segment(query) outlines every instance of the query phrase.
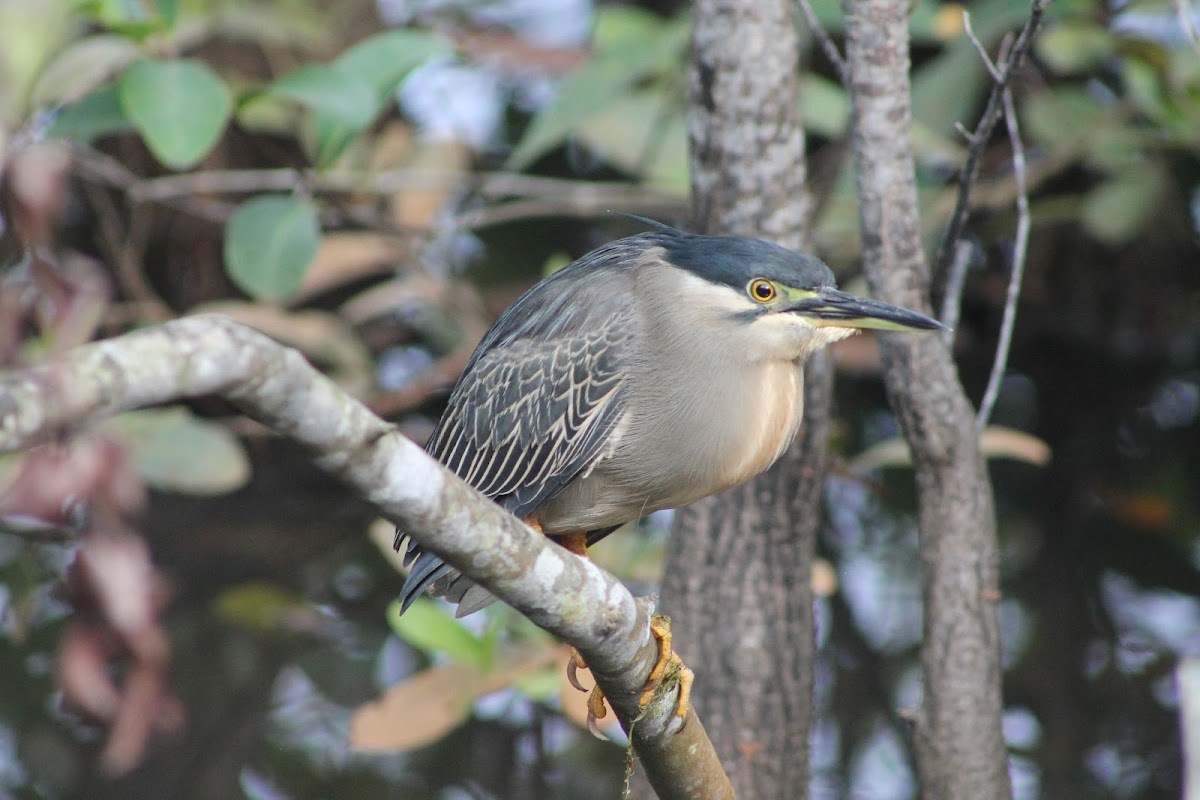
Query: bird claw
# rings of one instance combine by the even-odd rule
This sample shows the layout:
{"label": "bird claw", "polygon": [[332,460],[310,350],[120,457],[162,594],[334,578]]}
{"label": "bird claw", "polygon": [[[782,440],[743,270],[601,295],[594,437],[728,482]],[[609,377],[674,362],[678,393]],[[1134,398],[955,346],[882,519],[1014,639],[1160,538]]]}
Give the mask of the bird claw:
{"label": "bird claw", "polygon": [[[690,707],[690,692],[695,675],[671,648],[672,638],[669,620],[656,614],[651,620],[650,631],[659,644],[659,658],[648,676],[644,689],[639,697],[638,704],[643,709],[649,704],[668,678],[677,678],[679,691],[675,714],[685,725]],[[589,692],[587,703],[587,727],[592,734],[602,739],[607,739],[599,730],[597,722],[608,715],[604,696],[598,685],[589,689],[580,683],[577,673],[579,669],[589,669],[578,649],[571,648],[571,655],[566,667],[567,681],[578,691]]]}
{"label": "bird claw", "polygon": [[579,681],[577,673],[579,669],[589,669],[580,652],[572,646],[570,658],[567,663],[566,670],[567,679],[571,686],[579,691],[589,693],[587,701],[587,726],[589,731],[598,738],[608,740],[599,730],[597,721],[606,717],[608,712],[605,703],[604,695],[598,685],[588,689]]}
{"label": "bird claw", "polygon": [[674,652],[671,646],[672,638],[669,618],[656,614],[651,618],[650,631],[659,643],[659,658],[646,680],[646,687],[639,698],[639,707],[646,708],[669,675],[678,676],[679,693],[675,716],[685,720],[690,709],[690,692],[695,675]]}
{"label": "bird claw", "polygon": [[568,681],[572,687],[581,692],[585,692],[589,691],[586,687],[582,685],[577,676],[577,670],[581,668],[586,669],[588,668],[583,658],[576,648],[572,647],[570,650],[570,658],[567,663],[566,670],[566,674]]}
{"label": "bird claw", "polygon": [[598,717],[594,715],[590,709],[589,710],[586,721],[588,731],[596,738],[604,741],[608,741],[608,737],[600,730],[597,721]]}
{"label": "bird claw", "polygon": [[587,725],[590,732],[598,738],[607,740],[607,737],[599,730],[597,721],[606,717],[607,713],[604,696],[598,685],[592,689],[587,702],[588,711],[587,720]]}

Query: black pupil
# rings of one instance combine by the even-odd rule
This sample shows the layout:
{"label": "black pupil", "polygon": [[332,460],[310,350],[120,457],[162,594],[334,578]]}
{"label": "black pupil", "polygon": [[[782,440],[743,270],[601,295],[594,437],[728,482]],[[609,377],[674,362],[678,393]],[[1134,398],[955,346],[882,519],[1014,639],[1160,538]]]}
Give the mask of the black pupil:
{"label": "black pupil", "polygon": [[771,286],[767,283],[761,282],[755,285],[754,289],[756,296],[760,299],[765,300],[770,299],[773,293]]}

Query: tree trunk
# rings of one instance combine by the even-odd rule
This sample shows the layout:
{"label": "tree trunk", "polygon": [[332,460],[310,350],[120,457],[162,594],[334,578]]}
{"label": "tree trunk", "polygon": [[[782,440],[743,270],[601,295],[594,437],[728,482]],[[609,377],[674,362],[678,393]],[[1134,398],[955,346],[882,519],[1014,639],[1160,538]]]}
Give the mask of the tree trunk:
{"label": "tree trunk", "polygon": [[[811,573],[829,431],[831,371],[823,358],[809,365],[806,384],[807,413],[803,431],[782,460],[771,470],[743,486],[678,512],[665,570],[661,607],[672,618],[677,650],[696,673],[693,697],[740,798],[801,798],[807,789],[814,646]],[[693,210],[695,227],[706,232],[757,236],[797,249],[806,247],[811,203],[805,184],[804,136],[798,109],[798,42],[794,5],[788,0],[698,0],[694,5],[692,60],[689,79],[689,129],[693,155]]]}
{"label": "tree trunk", "polygon": [[[973,411],[957,378],[949,348],[940,336],[882,335],[881,340],[889,398],[912,449],[918,493],[925,618],[922,652],[924,695],[916,726],[916,751],[922,795],[927,798],[1008,798],[1011,794],[1001,723],[1001,673],[995,604],[999,597],[995,519],[990,482],[979,451]],[[922,249],[910,133],[911,123],[908,41],[908,3],[904,0],[844,0],[854,128],[853,143],[865,267],[872,292],[884,301],[918,310],[929,308],[929,269]]]}

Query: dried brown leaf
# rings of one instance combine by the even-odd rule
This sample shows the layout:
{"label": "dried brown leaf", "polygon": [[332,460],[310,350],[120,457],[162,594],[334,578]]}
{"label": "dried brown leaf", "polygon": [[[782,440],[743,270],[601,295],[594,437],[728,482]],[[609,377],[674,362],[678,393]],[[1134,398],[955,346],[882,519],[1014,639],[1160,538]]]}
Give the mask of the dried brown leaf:
{"label": "dried brown leaf", "polygon": [[[176,730],[183,722],[183,710],[178,701],[166,694],[166,671],[170,646],[159,619],[167,598],[166,582],[150,561],[148,547],[140,537],[127,531],[107,530],[89,533],[68,572],[66,590],[76,613],[61,643],[55,667],[66,706],[110,726],[100,757],[100,767],[109,775],[123,775],[140,764],[153,732]],[[128,664],[119,680],[110,668],[110,661],[127,656]]]}
{"label": "dried brown leaf", "polygon": [[[391,220],[399,229],[432,230],[451,196],[457,195],[460,189],[455,181],[447,180],[444,184],[437,186],[412,187],[395,192],[389,200]],[[417,164],[425,171],[446,173],[450,177],[459,176],[465,183],[472,156],[471,150],[465,143],[451,140],[421,142],[412,155],[412,163]]]}
{"label": "dried brown leaf", "polygon": [[475,699],[505,687],[522,677],[556,661],[565,662],[570,653],[567,647],[559,645],[539,645],[509,649],[498,654],[493,668],[486,673],[465,664],[453,663],[432,667],[391,688],[378,700],[359,707],[351,720],[349,737],[352,748],[369,751],[390,751],[416,748],[436,741],[467,719]]}
{"label": "dried brown leaf", "polygon": [[[1036,466],[1045,466],[1051,459],[1051,450],[1044,440],[1022,431],[998,426],[989,426],[980,435],[980,450],[986,459],[1006,458],[1024,462]],[[901,437],[893,437],[870,447],[851,459],[850,466],[854,471],[867,471],[884,467],[907,466],[911,464],[911,455],[907,442]]]}
{"label": "dried brown leaf", "polygon": [[330,232],[323,236],[315,258],[309,266],[299,291],[289,299],[291,303],[298,304],[314,296],[351,282],[389,273],[412,257],[410,251],[397,237],[369,231]]}
{"label": "dried brown leaf", "polygon": [[3,179],[0,183],[3,204],[11,224],[25,247],[44,247],[54,240],[54,233],[65,207],[71,164],[70,151],[60,142],[43,142],[14,151],[4,171]]}
{"label": "dried brown leaf", "polygon": [[145,489],[124,448],[108,436],[94,435],[80,436],[63,445],[46,445],[24,455],[11,482],[0,491],[0,516],[14,520],[33,520],[53,526],[70,527],[76,522],[76,511],[82,507],[97,506],[118,517],[130,516],[139,512],[145,504]]}

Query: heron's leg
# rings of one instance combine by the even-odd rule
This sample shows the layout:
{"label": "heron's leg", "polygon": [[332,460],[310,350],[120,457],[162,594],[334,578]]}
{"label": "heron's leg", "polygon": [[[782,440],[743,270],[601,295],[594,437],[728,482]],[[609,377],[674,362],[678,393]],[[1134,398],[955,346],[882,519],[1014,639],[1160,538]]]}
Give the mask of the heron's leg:
{"label": "heron's leg", "polygon": [[579,531],[557,536],[556,540],[559,544],[570,552],[588,559],[587,544],[587,536],[586,532]]}

